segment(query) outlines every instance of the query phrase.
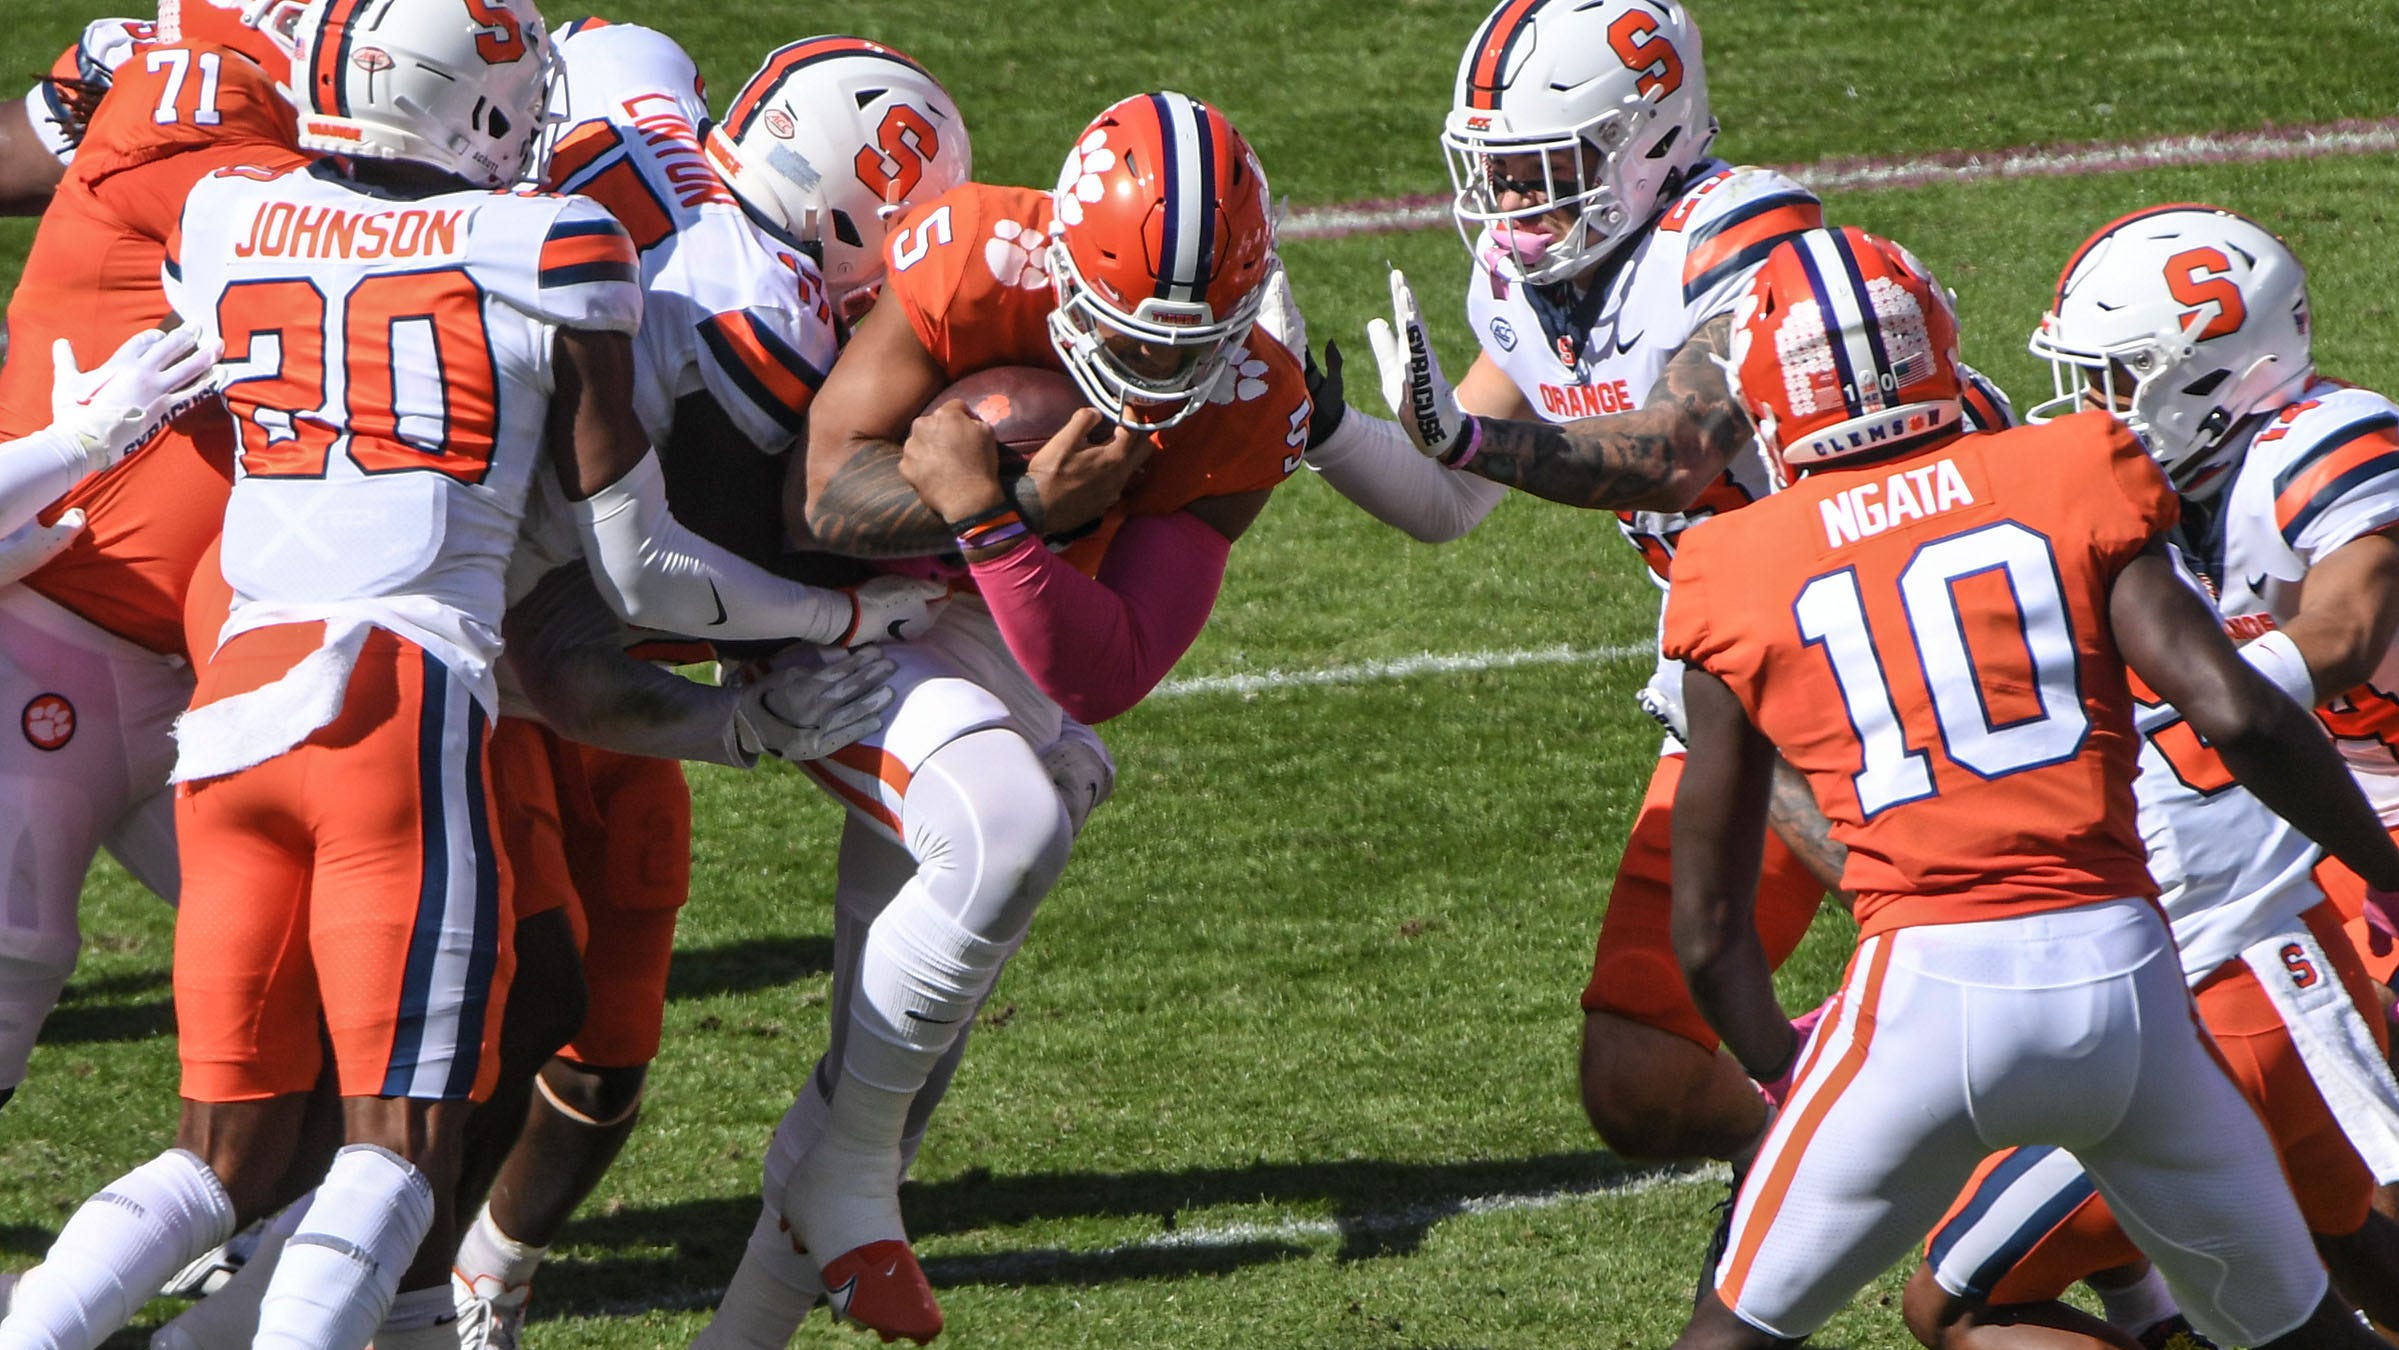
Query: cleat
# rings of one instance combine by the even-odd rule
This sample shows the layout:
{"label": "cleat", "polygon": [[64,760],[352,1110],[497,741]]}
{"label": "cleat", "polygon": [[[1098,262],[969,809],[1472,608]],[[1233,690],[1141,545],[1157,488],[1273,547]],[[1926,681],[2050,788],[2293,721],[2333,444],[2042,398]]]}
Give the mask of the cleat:
{"label": "cleat", "polygon": [[2153,1324],[2139,1335],[2138,1340],[2144,1350],[2219,1350],[2215,1342],[2196,1330],[2185,1317],[2178,1313]]}
{"label": "cleat", "polygon": [[852,1249],[822,1267],[828,1301],[836,1317],[876,1332],[886,1344],[905,1337],[919,1345],[929,1343],[943,1329],[943,1318],[917,1259],[907,1242],[883,1239]]}
{"label": "cleat", "polygon": [[468,1281],[460,1278],[453,1270],[453,1290],[463,1320],[471,1315],[470,1305],[478,1305],[488,1313],[489,1327],[484,1344],[491,1350],[519,1350],[530,1299],[531,1281],[509,1285],[487,1276]]}
{"label": "cleat", "polygon": [[1729,1248],[1733,1219],[1742,1186],[1746,1178],[1747,1166],[1735,1165],[1724,1197],[1712,1207],[1715,1220],[1703,1253],[1702,1267],[1693,1293],[1693,1304],[1695,1308],[1704,1302],[1713,1286],[1715,1274]]}

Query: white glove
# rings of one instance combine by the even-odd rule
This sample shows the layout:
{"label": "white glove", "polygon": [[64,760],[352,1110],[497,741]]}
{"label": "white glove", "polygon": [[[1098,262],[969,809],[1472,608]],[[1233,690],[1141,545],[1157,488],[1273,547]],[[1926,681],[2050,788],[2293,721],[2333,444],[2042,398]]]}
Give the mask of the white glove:
{"label": "white glove", "polygon": [[949,592],[943,582],[886,574],[844,590],[852,604],[852,620],[836,646],[853,646],[880,641],[913,639],[930,630]]}
{"label": "white glove", "polygon": [[1472,422],[1461,412],[1430,345],[1419,306],[1402,273],[1394,267],[1389,276],[1394,322],[1372,319],[1367,326],[1367,335],[1378,365],[1383,393],[1398,423],[1418,451],[1454,467],[1465,462],[1480,441]]}
{"label": "white glove", "polygon": [[86,515],[81,508],[69,508],[54,525],[44,526],[37,519],[29,521],[12,532],[0,536],[0,586],[12,584],[30,574],[70,545],[84,529]]}
{"label": "white glove", "polygon": [[1305,319],[1297,304],[1284,268],[1278,262],[1263,285],[1261,306],[1255,324],[1295,356],[1304,359],[1309,347]]}
{"label": "white glove", "polygon": [[795,763],[828,755],[881,728],[880,712],[895,697],[886,682],[896,666],[888,657],[869,649],[840,653],[818,667],[803,659],[784,664],[779,655],[754,682],[744,686],[734,720],[739,749],[750,755],[766,752]]}
{"label": "white glove", "polygon": [[1091,813],[1112,795],[1116,777],[1114,762],[1096,732],[1080,723],[1067,722],[1060,738],[1039,756],[1057,789],[1069,815],[1072,830],[1078,837]]}
{"label": "white glove", "polygon": [[79,370],[70,344],[64,338],[54,342],[53,427],[82,447],[93,473],[111,467],[177,415],[213,392],[213,367],[223,348],[213,339],[203,342],[194,330],[184,327],[167,332],[146,328],[133,334],[100,366],[89,372]]}
{"label": "white glove", "polygon": [[1644,711],[1657,721],[1678,741],[1688,742],[1688,723],[1683,700],[1683,685],[1684,665],[1678,661],[1663,661],[1635,697]]}

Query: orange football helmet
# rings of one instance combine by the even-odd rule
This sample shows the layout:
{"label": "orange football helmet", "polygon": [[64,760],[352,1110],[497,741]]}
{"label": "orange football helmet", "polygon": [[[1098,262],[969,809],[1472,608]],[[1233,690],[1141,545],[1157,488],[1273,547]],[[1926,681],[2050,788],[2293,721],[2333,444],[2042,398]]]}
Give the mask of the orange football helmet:
{"label": "orange football helmet", "polygon": [[1948,295],[1907,249],[1853,227],[1811,230],[1774,248],[1735,311],[1729,372],[1736,396],[1752,417],[1769,472],[1778,484],[1831,461],[1916,449],[1961,432],[1963,419],[1956,321]]}
{"label": "orange football helmet", "polygon": [[1079,136],[1054,191],[1049,262],[1058,302],[1049,319],[1050,336],[1069,373],[1094,405],[1129,428],[1153,430],[1174,424],[1202,408],[1257,318],[1275,252],[1266,181],[1248,142],[1216,108],[1178,93],[1160,92],[1131,97],[1102,112]]}

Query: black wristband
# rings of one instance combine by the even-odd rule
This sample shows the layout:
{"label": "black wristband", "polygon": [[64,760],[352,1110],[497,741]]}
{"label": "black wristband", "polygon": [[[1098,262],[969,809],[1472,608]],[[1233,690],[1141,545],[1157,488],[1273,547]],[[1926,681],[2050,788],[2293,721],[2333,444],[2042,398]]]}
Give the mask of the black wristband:
{"label": "black wristband", "polygon": [[1019,510],[1013,501],[1004,501],[998,505],[964,518],[944,522],[954,538],[982,525],[986,524]]}

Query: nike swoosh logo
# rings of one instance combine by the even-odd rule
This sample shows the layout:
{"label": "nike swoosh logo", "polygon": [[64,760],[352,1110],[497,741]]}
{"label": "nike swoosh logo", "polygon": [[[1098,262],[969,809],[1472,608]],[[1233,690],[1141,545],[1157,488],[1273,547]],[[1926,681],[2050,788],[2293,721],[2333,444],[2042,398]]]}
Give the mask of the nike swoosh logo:
{"label": "nike swoosh logo", "polygon": [[715,618],[711,620],[707,626],[719,626],[725,623],[728,616],[717,588],[713,581],[708,581],[708,585],[716,611]]}
{"label": "nike swoosh logo", "polygon": [[2269,574],[2261,574],[2244,578],[2245,584],[2252,593],[2262,595],[2263,589],[2270,579]]}
{"label": "nike swoosh logo", "polygon": [[1646,337],[1645,330],[1642,334],[1637,334],[1629,342],[1618,337],[1612,338],[1616,353],[1619,357],[1629,352],[1633,347]]}
{"label": "nike swoosh logo", "polygon": [[902,619],[892,619],[887,625],[887,635],[894,640],[904,640],[902,629],[906,621]]}

